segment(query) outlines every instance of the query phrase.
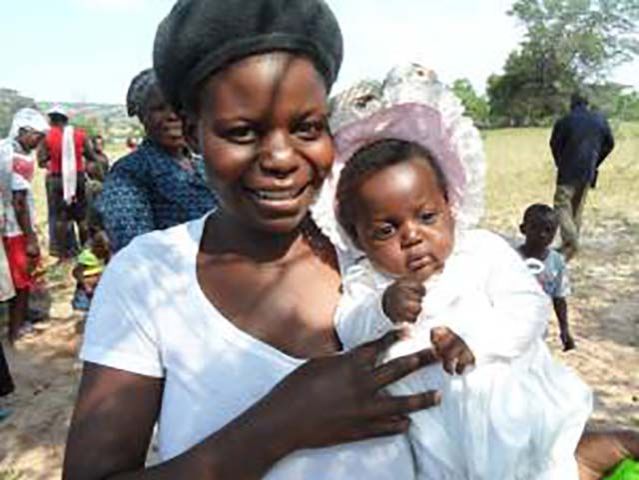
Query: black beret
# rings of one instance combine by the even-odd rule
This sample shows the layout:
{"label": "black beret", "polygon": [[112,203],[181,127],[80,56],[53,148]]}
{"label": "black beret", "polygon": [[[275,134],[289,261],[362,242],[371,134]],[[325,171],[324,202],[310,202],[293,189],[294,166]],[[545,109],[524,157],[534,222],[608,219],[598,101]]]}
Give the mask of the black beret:
{"label": "black beret", "polygon": [[342,35],[336,18],[324,0],[179,0],[168,15],[159,25],[156,35],[153,54],[154,68],[165,96],[178,110],[204,79],[231,62],[255,54],[279,50],[303,53],[309,57],[325,80],[329,90],[336,79],[343,57]]}

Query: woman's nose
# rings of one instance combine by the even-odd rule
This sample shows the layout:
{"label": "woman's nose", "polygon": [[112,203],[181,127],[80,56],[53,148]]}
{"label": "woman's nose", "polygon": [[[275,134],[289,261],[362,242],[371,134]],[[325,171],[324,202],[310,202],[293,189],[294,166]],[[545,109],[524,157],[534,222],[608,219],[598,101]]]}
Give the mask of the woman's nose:
{"label": "woman's nose", "polygon": [[291,173],[297,169],[298,165],[294,149],[285,133],[276,132],[264,137],[260,154],[260,167],[266,172],[280,176],[285,176]]}

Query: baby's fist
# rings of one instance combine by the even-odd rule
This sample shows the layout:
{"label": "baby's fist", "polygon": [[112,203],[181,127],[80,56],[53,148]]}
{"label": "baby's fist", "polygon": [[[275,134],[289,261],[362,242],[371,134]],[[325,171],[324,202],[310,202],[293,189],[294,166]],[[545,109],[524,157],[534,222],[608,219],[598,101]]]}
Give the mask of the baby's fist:
{"label": "baby's fist", "polygon": [[442,360],[442,365],[446,372],[452,375],[457,374],[461,375],[467,367],[475,364],[475,359],[471,350],[460,337],[447,327],[436,327],[431,330],[431,341],[436,353]]}
{"label": "baby's fist", "polygon": [[421,312],[422,308],[422,299],[425,294],[425,289],[422,282],[410,277],[403,277],[393,282],[385,291],[382,298],[382,303],[383,311],[393,323],[414,323]]}

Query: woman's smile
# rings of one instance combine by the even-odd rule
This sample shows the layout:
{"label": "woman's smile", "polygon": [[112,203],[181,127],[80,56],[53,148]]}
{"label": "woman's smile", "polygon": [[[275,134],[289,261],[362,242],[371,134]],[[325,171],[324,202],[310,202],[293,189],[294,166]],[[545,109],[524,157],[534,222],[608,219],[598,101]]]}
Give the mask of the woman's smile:
{"label": "woman's smile", "polygon": [[266,213],[270,211],[274,213],[280,213],[293,212],[299,209],[306,199],[307,194],[312,190],[310,182],[300,187],[296,187],[281,189],[265,189],[267,188],[254,189],[246,187],[245,190],[249,195],[248,196],[258,209]]}

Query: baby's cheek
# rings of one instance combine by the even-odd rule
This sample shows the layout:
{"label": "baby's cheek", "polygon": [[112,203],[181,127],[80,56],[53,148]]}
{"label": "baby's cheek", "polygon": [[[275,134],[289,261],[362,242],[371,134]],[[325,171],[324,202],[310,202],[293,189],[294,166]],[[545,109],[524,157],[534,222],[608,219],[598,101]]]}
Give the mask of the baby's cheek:
{"label": "baby's cheek", "polygon": [[371,261],[376,269],[388,275],[396,277],[404,275],[408,273],[407,262],[404,254],[400,251],[387,246],[388,247],[378,248],[371,252],[367,252],[367,256]]}

